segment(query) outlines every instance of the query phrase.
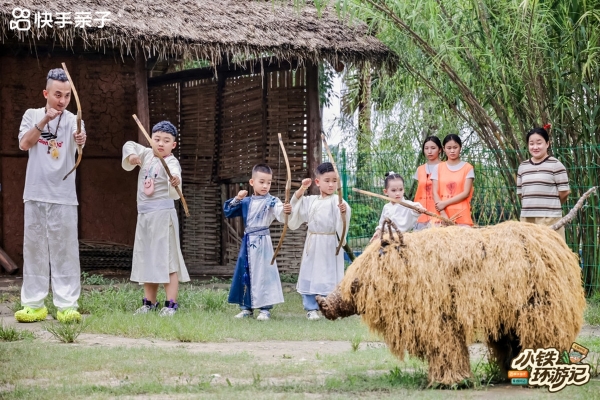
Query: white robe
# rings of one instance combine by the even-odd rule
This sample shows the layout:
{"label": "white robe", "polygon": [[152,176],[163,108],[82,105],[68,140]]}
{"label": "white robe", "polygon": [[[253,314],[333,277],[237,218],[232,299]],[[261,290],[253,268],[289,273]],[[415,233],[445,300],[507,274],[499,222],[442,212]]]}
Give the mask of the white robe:
{"label": "white robe", "polygon": [[[391,203],[391,202],[384,205],[377,229],[381,229],[386,218],[389,218],[398,228],[402,232],[407,232],[413,228],[420,215],[420,213],[396,203]],[[421,208],[425,208],[420,203],[407,200],[403,198],[402,201],[410,205]]]}
{"label": "white robe", "polygon": [[[128,141],[123,148],[123,154],[122,167],[127,171],[133,170],[136,166],[129,163],[128,158],[132,153],[139,156],[142,163],[138,177],[137,190],[137,201],[138,215],[134,245],[131,281],[145,283],[169,283],[169,273],[177,272],[179,282],[186,282],[190,280],[181,251],[179,239],[179,224],[173,200],[180,197],[170,183],[164,168],[151,149],[134,142]],[[167,156],[165,160],[173,176],[181,177],[181,168],[177,159],[173,156]],[[150,197],[144,193],[144,179],[149,176],[154,179],[154,192]]]}
{"label": "white robe", "polygon": [[[293,208],[288,223],[289,229],[298,229],[302,223],[307,222],[308,227],[297,285],[297,291],[301,294],[310,294],[327,295],[331,293],[344,276],[344,250],[340,249],[339,255],[334,255],[339,242],[338,236],[342,235],[343,224],[340,211],[338,207],[338,198],[337,193],[326,197],[314,195],[303,196],[298,200],[294,194],[290,202]],[[350,224],[351,210],[346,201],[346,235]]]}

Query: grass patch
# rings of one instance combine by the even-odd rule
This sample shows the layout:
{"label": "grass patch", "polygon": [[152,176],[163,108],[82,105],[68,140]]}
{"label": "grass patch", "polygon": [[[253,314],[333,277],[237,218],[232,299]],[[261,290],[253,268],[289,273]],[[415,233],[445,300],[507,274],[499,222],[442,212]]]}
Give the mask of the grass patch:
{"label": "grass patch", "polygon": [[11,326],[6,326],[2,323],[0,323],[0,341],[7,342],[11,342],[23,340],[28,339],[34,339],[35,336],[30,331],[26,330],[19,330]]}
{"label": "grass patch", "polygon": [[596,291],[595,294],[587,299],[587,306],[584,314],[584,318],[587,324],[594,325],[600,325],[600,291]]}
{"label": "grass patch", "polygon": [[[118,287],[114,286],[105,287],[83,292],[79,300],[79,311],[84,314],[91,314],[95,317],[88,327],[87,332],[118,335],[135,338],[156,338],[186,342],[256,341],[273,340],[313,340],[374,341],[379,339],[362,324],[359,317],[353,317],[337,321],[330,321],[323,319],[316,321],[308,321],[303,310],[301,296],[296,293],[284,293],[285,303],[274,306],[271,320],[265,323],[254,319],[237,320],[232,317],[239,312],[238,307],[227,303],[228,291],[220,289],[211,290],[205,287],[192,284],[181,285],[178,300],[181,308],[173,318],[160,318],[154,313],[137,316],[133,316],[144,294],[141,285],[127,284]],[[55,316],[56,311],[49,296],[46,303],[50,313]],[[160,293],[158,301],[163,300]]]}
{"label": "grass patch", "polygon": [[59,340],[64,343],[74,343],[78,337],[89,325],[91,319],[85,319],[81,322],[65,322],[67,323],[53,322],[43,323],[43,328],[47,331],[52,334],[53,337]]}
{"label": "grass patch", "polygon": [[110,285],[114,283],[115,282],[111,279],[106,278],[102,275],[94,274],[90,274],[87,272],[83,271],[81,274],[81,285]]}

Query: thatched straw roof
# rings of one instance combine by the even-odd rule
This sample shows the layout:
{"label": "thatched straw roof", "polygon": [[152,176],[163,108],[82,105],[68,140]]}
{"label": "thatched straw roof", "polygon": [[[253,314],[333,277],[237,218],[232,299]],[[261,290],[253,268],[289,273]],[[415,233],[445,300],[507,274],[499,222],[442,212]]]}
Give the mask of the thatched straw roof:
{"label": "thatched straw roof", "polygon": [[[32,26],[29,31],[20,33],[19,40],[25,41],[55,39],[61,46],[72,47],[81,38],[87,49],[104,50],[117,47],[124,55],[132,54],[136,45],[143,49],[146,57],[195,59],[209,59],[216,65],[225,57],[234,56],[235,61],[270,56],[280,60],[327,60],[335,64],[338,60],[360,64],[367,60],[379,66],[390,62],[390,50],[374,37],[369,34],[365,25],[356,21],[350,22],[341,22],[333,9],[329,9],[320,16],[311,1],[305,7],[295,8],[293,2],[238,0],[123,0],[119,1],[91,0],[74,1],[64,0],[44,1],[36,0],[0,1],[0,29],[3,41],[14,37],[19,32],[9,29],[13,8],[18,7],[30,10]],[[93,22],[91,27],[83,29],[68,25],[64,28],[37,28],[34,23],[34,12],[53,12],[53,17],[58,12],[70,12],[73,20],[76,12],[91,12],[92,18],[98,18],[95,12],[110,11],[109,21],[103,29],[98,29],[99,22]]]}

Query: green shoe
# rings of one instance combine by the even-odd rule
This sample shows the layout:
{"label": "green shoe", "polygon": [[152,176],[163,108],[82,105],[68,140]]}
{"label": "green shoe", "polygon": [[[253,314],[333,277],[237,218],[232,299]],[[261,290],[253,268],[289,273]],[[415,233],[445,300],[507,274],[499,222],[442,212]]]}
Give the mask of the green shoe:
{"label": "green shoe", "polygon": [[57,314],[57,318],[59,322],[67,323],[68,322],[81,322],[82,318],[80,313],[77,310],[70,308],[63,311],[58,311]]}
{"label": "green shoe", "polygon": [[18,322],[37,322],[45,320],[47,316],[48,312],[47,308],[45,307],[40,308],[36,309],[26,306],[23,309],[18,311],[14,314],[15,318]]}

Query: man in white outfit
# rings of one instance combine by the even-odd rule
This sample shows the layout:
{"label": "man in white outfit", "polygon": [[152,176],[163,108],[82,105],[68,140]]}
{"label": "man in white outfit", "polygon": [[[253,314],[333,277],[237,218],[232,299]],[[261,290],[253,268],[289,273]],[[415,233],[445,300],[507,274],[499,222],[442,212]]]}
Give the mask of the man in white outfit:
{"label": "man in white outfit", "polygon": [[80,291],[80,276],[79,249],[77,226],[77,198],[75,186],[75,171],[64,180],[64,176],[74,167],[77,145],[84,145],[86,138],[85,129],[77,133],[77,117],[66,109],[71,99],[71,86],[63,69],[54,69],[49,71],[43,94],[47,101],[45,107],[26,110],[19,129],[19,149],[29,152],[24,193],[24,207],[23,284],[21,294],[21,303],[25,307],[14,314],[18,322],[34,322],[44,320],[48,314],[44,302],[49,290],[50,267],[54,304],[58,310],[57,319],[62,322],[81,321],[81,316],[77,310]]}

